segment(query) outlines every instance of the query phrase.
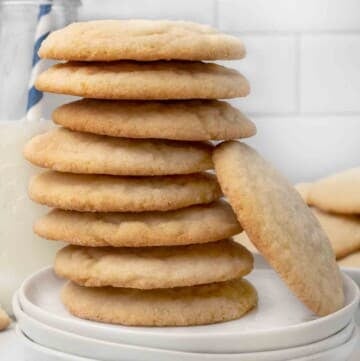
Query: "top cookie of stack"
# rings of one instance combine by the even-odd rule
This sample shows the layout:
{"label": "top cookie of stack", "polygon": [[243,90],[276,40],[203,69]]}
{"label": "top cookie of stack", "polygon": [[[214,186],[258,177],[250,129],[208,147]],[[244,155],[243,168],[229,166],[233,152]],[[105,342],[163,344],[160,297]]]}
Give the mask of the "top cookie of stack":
{"label": "top cookie of stack", "polygon": [[63,127],[35,137],[24,148],[25,157],[34,165],[52,169],[35,177],[29,187],[30,196],[36,202],[57,208],[36,223],[35,230],[39,235],[49,239],[66,241],[73,245],[58,252],[54,269],[59,275],[73,281],[63,291],[63,301],[72,313],[80,317],[109,322],[133,325],[182,325],[212,323],[237,318],[256,305],[256,292],[250,284],[240,278],[252,270],[252,256],[246,249],[227,238],[240,232],[241,228],[230,206],[225,201],[218,201],[222,194],[215,176],[205,172],[212,168],[212,144],[204,141],[250,137],[256,133],[255,125],[239,111],[227,103],[215,99],[245,96],[250,92],[247,80],[236,70],[200,60],[238,59],[245,55],[243,44],[236,38],[222,34],[207,26],[183,22],[135,20],[109,20],[74,24],[53,33],[44,41],[39,53],[41,57],[68,61],[52,67],[40,75],[36,82],[38,90],[81,96],[86,98],[60,107],[53,112],[53,121]]}

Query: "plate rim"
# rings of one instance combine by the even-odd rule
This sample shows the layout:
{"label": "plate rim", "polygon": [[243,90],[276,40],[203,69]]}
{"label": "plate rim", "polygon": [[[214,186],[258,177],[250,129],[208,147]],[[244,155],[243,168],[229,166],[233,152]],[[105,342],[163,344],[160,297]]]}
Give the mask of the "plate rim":
{"label": "plate rim", "polygon": [[69,357],[71,357],[71,361],[99,361],[97,360],[88,358],[80,357],[82,356],[72,355],[67,353],[52,349],[46,347],[38,344],[27,337],[22,331],[18,325],[15,326],[15,331],[16,335],[20,340],[21,343],[26,345],[32,349],[34,349],[39,352],[40,352],[44,355],[56,356],[61,357],[67,357],[65,361],[69,360]]}
{"label": "plate rim", "polygon": [[[360,299],[360,291],[356,283],[345,272],[341,272],[347,283],[351,285],[351,288],[354,293],[354,297],[350,302],[340,309],[331,314],[301,323],[293,325],[271,329],[247,332],[246,334],[251,334],[274,333],[294,330],[304,326],[305,325],[309,327],[316,323],[325,323],[330,318],[339,317],[347,311],[358,304]],[[42,312],[52,315],[52,317],[63,320],[63,318],[43,309],[35,304],[25,297],[25,290],[30,282],[37,277],[44,273],[51,272],[57,277],[53,270],[53,266],[49,266],[43,268],[26,278],[19,290],[19,295],[20,303],[23,308],[22,301],[23,301],[29,306]],[[151,334],[149,331],[153,329],[162,329],[166,330],[166,327],[149,327],[146,333]],[[136,327],[128,327],[130,333],[139,332],[135,331]],[[196,337],[209,337],[209,334],[203,333],[205,334],[197,334]],[[237,332],[227,332],[226,335],[239,335]],[[107,324],[99,322],[95,324],[106,326]],[[215,333],[210,336],[215,337],[224,333],[215,334]],[[180,337],[184,335],[171,335],[171,337]],[[261,273],[263,271],[269,271],[266,269],[260,269]],[[75,319],[73,322],[84,321]],[[189,326],[190,329],[193,326]],[[276,271],[270,270],[272,272]]]}
{"label": "plate rim", "polygon": [[[23,334],[27,336],[26,330],[21,329],[21,318],[29,319],[26,321],[38,324],[37,327],[43,328],[49,332],[55,332],[70,339],[74,337],[80,339],[84,342],[94,342],[98,345],[102,344],[102,347],[108,347],[115,346],[131,348],[135,351],[152,352],[157,351],[155,352],[169,353],[169,357],[178,355],[180,357],[185,354],[190,357],[202,355],[203,356],[215,355],[218,357],[226,357],[230,353],[199,353],[174,350],[159,349],[138,345],[124,344],[92,338],[87,336],[75,334],[64,330],[58,329],[53,326],[47,325],[40,321],[35,319],[29,315],[26,314],[21,308],[18,298],[18,294],[16,293],[13,298],[14,313],[20,320],[18,325]],[[334,345],[333,343],[325,349],[321,350],[315,353],[325,352],[341,346],[349,341],[353,334],[354,330],[356,326],[353,320],[337,333],[329,337],[335,337],[340,333],[344,333],[341,341]],[[314,343],[303,346],[290,347],[285,349],[249,352],[260,356],[266,356],[266,353],[273,353],[277,351],[286,351],[290,352],[294,349],[298,349],[304,347],[313,347]],[[39,342],[40,345],[51,348],[51,346],[41,344],[40,341],[34,341],[35,342]],[[307,354],[300,357],[307,357],[311,355],[311,353]],[[242,352],[243,356],[246,356],[247,352]],[[325,342],[326,339],[318,341],[319,342]],[[236,353],[232,353],[232,355],[236,355]],[[87,357],[83,355],[82,357]],[[285,357],[291,356],[289,355]]]}
{"label": "plate rim", "polygon": [[[97,361],[97,360],[74,355],[49,348],[38,344],[27,337],[22,331],[18,325],[16,325],[15,330],[17,336],[24,345],[25,343],[27,347],[42,353],[43,355],[65,357],[71,361]],[[343,344],[331,349],[311,355],[293,359],[293,361],[309,361],[314,359],[314,357],[322,357],[346,347],[352,346],[352,351],[354,350],[355,344],[359,339],[359,331],[357,327],[355,327],[349,339]]]}
{"label": "plate rim", "polygon": [[[165,327],[160,333],[158,328],[148,327],[140,331],[135,327],[122,327],[116,328],[112,325],[112,329],[106,324],[75,318],[71,319],[63,317],[39,307],[26,298],[26,289],[40,277],[44,277],[43,272],[47,273],[53,277],[57,277],[53,271],[52,267],[46,267],[31,275],[25,280],[19,290],[19,301],[24,312],[44,323],[68,331],[75,329],[83,335],[100,339],[123,343],[183,351],[206,352],[207,348],[211,352],[219,353],[230,352],[250,352],[256,350],[256,346],[260,341],[264,350],[299,346],[324,339],[337,332],[347,325],[353,317],[357,307],[360,292],[355,283],[349,276],[343,274],[353,296],[349,303],[341,309],[330,315],[293,325],[263,330],[241,333],[235,330],[227,331],[219,330],[209,333],[205,330],[196,334],[192,333],[167,332]],[[276,272],[270,269],[259,269],[259,271],[265,271]],[[282,337],[291,333],[291,339]],[[243,342],[239,342],[240,336]],[[193,341],[189,342],[190,337]],[[194,343],[196,340],[196,349]]]}

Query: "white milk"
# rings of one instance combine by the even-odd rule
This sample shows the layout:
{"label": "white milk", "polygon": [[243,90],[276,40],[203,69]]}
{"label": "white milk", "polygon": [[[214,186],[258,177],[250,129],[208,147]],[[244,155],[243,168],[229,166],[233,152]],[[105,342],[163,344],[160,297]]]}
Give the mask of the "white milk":
{"label": "white milk", "polygon": [[35,220],[48,211],[46,207],[37,205],[28,198],[27,191],[30,176],[40,171],[31,165],[23,158],[22,151],[24,144],[34,135],[45,131],[51,127],[51,123],[47,121],[0,121],[0,302],[8,312],[12,313],[11,308],[11,297],[26,276],[42,267],[52,264],[55,252],[61,245],[57,242],[48,241],[35,236],[32,230],[32,226]]}

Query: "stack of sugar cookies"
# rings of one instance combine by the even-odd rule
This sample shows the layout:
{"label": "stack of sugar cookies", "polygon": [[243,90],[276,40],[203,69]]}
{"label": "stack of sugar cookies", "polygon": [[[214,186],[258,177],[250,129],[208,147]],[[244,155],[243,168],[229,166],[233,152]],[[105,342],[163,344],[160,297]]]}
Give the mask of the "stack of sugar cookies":
{"label": "stack of sugar cookies", "polygon": [[360,168],[353,168],[330,176],[311,183],[301,183],[295,186],[303,198],[313,211],[329,238],[339,264],[346,267],[360,267]]}
{"label": "stack of sugar cookies", "polygon": [[205,61],[242,58],[245,53],[242,43],[236,38],[222,34],[207,26],[183,22],[134,20],[113,22],[109,20],[73,24],[50,35],[44,42],[39,53],[41,57],[65,61],[50,68],[39,76],[35,85],[42,91],[74,95],[86,98],[57,108],[53,114],[53,121],[61,126],[47,133],[36,136],[25,147],[24,156],[35,165],[51,169],[30,180],[29,193],[33,201],[55,208],[35,224],[35,232],[44,238],[71,243],[57,253],[54,272],[70,281],[63,290],[62,300],[71,313],[79,317],[111,323],[158,326],[208,324],[239,318],[257,304],[257,296],[252,284],[241,278],[253,269],[252,254],[229,238],[242,230],[229,204],[220,199],[222,193],[215,175],[205,172],[213,168],[211,140],[227,140],[252,136],[257,131],[252,122],[227,102],[215,100],[246,96],[250,90],[247,80],[235,70]]}

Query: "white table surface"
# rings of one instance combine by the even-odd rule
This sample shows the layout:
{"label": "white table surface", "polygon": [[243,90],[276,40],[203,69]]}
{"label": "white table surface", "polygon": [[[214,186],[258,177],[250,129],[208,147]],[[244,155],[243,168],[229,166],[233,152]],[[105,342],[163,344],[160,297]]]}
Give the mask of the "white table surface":
{"label": "white table surface", "polygon": [[[0,333],[0,361],[25,361],[21,343],[17,339],[15,332],[15,323],[13,323],[11,327],[7,330]],[[348,361],[360,361],[360,341],[353,355]]]}

